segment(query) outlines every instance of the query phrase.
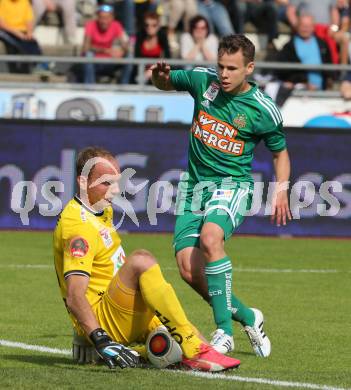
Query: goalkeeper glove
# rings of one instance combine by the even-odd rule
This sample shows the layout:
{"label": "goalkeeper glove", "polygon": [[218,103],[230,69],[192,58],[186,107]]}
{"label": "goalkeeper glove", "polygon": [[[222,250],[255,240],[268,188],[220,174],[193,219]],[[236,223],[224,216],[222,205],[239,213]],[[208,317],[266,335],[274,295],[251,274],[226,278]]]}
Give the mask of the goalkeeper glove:
{"label": "goalkeeper glove", "polygon": [[113,341],[102,328],[98,328],[91,332],[89,336],[94,345],[99,356],[100,356],[110,369],[114,369],[118,366],[121,368],[132,367],[136,367],[139,363],[139,354],[136,352],[124,346]]}

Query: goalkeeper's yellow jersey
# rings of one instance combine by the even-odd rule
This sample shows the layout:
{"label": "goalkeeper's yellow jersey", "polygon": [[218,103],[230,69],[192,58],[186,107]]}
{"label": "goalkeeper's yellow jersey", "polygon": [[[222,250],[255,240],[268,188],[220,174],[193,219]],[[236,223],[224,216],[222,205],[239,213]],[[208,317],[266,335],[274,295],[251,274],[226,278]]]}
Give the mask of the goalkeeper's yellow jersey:
{"label": "goalkeeper's yellow jersey", "polygon": [[[60,215],[54,233],[54,253],[55,267],[62,296],[65,302],[66,296],[66,285],[65,280],[68,276],[73,274],[86,276],[90,278],[86,294],[86,297],[92,308],[98,303],[104,294],[113,276],[124,262],[125,256],[121,243],[121,239],[113,226],[113,212],[112,207],[108,207],[104,211],[97,213],[85,206],[76,195],[66,206]],[[75,318],[71,315],[75,327],[79,328]]]}

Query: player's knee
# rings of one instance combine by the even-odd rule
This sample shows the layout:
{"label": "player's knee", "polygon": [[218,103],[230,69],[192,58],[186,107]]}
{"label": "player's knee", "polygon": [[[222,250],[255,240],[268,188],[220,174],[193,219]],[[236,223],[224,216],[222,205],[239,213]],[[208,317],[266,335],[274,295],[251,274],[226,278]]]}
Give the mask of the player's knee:
{"label": "player's knee", "polygon": [[200,239],[200,247],[202,251],[206,254],[210,254],[221,249],[223,244],[221,238],[218,237],[210,232],[206,232],[201,234]]}
{"label": "player's knee", "polygon": [[156,261],[155,257],[152,254],[152,253],[146,250],[142,249],[138,249],[138,250],[133,251],[129,257],[128,260],[133,267],[135,273],[139,275],[141,274],[158,262]]}

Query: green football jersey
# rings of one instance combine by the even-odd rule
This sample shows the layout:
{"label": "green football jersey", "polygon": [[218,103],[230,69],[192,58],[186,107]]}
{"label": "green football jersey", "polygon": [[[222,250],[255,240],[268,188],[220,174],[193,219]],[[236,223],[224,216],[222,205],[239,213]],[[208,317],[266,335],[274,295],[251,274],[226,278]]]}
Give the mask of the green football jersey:
{"label": "green football jersey", "polygon": [[263,139],[267,147],[273,152],[283,151],[286,147],[285,137],[283,130],[281,113],[272,100],[258,89],[257,85],[252,82],[250,91],[236,95],[224,92],[221,88],[216,69],[197,67],[190,71],[178,70],[171,71],[170,76],[174,88],[179,91],[188,91],[194,99],[194,110],[190,135],[188,171],[192,180],[196,182],[208,180],[218,183],[225,177],[232,177],[234,181],[252,183],[251,170],[254,148]]}

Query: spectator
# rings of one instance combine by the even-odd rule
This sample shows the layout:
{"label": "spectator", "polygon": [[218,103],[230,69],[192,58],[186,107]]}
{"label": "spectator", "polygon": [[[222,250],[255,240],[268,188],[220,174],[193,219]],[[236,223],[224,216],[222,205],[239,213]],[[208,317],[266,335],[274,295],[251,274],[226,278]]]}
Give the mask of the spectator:
{"label": "spectator", "polygon": [[64,42],[75,45],[76,41],[76,31],[77,27],[75,7],[75,1],[69,0],[32,0],[33,9],[35,18],[35,24],[39,23],[45,13],[48,12],[59,11],[62,15],[64,30]]}
{"label": "spectator", "polygon": [[[114,20],[113,11],[114,13],[113,7],[105,4],[98,7],[96,19],[87,22],[85,28],[85,34],[83,48],[83,55],[88,57],[107,58],[121,58],[127,55],[128,49],[128,37],[122,26],[118,21]],[[117,66],[113,64],[95,64],[89,63],[84,65],[84,83],[96,83],[96,76],[113,76]]]}
{"label": "spectator", "polygon": [[158,6],[159,0],[134,0],[135,2],[135,13],[137,29],[137,32],[140,31],[140,27],[144,26],[143,25],[144,19],[145,14],[149,12],[156,12]]}
{"label": "spectator", "polygon": [[98,1],[98,5],[106,4],[110,5],[114,7],[114,14],[115,18],[122,24],[125,30],[129,37],[135,39],[136,29],[135,31],[136,25],[136,2],[133,0],[105,0],[103,1]]}
{"label": "spectator", "polygon": [[278,20],[288,25],[289,25],[289,22],[287,16],[287,12],[290,1],[291,0],[275,0],[274,3],[276,10],[277,10]]}
{"label": "spectator", "polygon": [[309,15],[313,15],[316,24],[322,24],[326,25],[330,23],[330,15],[331,7],[335,5],[336,0],[310,0],[306,1],[300,0],[291,0],[288,6],[287,13],[288,19],[290,24],[293,28],[297,27],[298,20],[298,16],[306,14]]}
{"label": "spectator", "polygon": [[208,20],[199,14],[190,20],[190,32],[186,32],[181,35],[180,43],[181,49],[181,58],[184,59],[194,61],[200,61],[205,60],[212,61],[216,60],[217,56],[218,44],[218,39],[215,35],[210,33],[209,28]]}
{"label": "spectator", "polygon": [[331,37],[336,41],[339,47],[339,54],[340,58],[339,62],[342,64],[347,64],[349,61],[349,46],[350,40],[349,31],[350,27],[349,0],[337,0],[335,5],[331,9],[331,24],[329,33]]}
{"label": "spectator", "polygon": [[226,9],[229,15],[233,28],[236,33],[243,34],[244,32],[244,21],[243,16],[240,11],[238,0],[220,0],[220,2]]}
{"label": "spectator", "polygon": [[169,42],[171,46],[174,50],[178,49],[178,44],[176,36],[176,29],[180,21],[182,20],[183,26],[183,31],[189,31],[189,25],[190,19],[194,17],[198,13],[198,9],[197,0],[169,0],[168,5],[168,36]]}
{"label": "spectator", "polygon": [[[273,49],[274,47],[273,40],[278,37],[278,6],[283,5],[284,1],[266,0],[237,0],[239,1],[238,5],[240,10],[241,18],[244,22],[249,22],[253,23],[259,32],[267,34],[267,49]],[[242,22],[241,23],[241,29],[243,29]]]}
{"label": "spectator", "polygon": [[351,100],[351,71],[347,72],[341,83],[340,88],[340,92],[342,97],[346,100]]}
{"label": "spectator", "polygon": [[233,34],[234,30],[231,22],[229,14],[227,10],[223,5],[223,4],[216,0],[198,0],[198,5],[199,13],[205,17],[208,21],[210,27],[210,31],[214,33],[214,27],[221,37],[222,36]]}
{"label": "spectator", "polygon": [[[33,11],[29,0],[0,0],[0,40],[4,42],[8,54],[34,55],[38,55],[42,54],[39,46],[33,35]],[[10,72],[19,73],[29,73],[31,66],[24,63],[9,63],[9,68]],[[46,68],[48,65],[40,65],[39,68]]]}
{"label": "spectator", "polygon": [[[295,0],[290,0],[290,4],[288,8],[287,14],[289,22],[294,29],[296,27],[298,15],[302,15],[306,14],[314,16],[315,23],[315,32],[318,37],[324,40],[327,44],[331,53],[333,63],[339,63],[340,60],[337,46],[337,42],[340,46],[341,52],[341,61],[345,61],[348,55],[346,49],[345,49],[348,44],[348,35],[347,31],[341,30],[341,18],[336,14],[342,12],[345,17],[345,10],[341,9],[348,7],[347,1],[329,0],[311,0],[307,1]],[[344,30],[345,25],[343,27]]]}
{"label": "spectator", "polygon": [[[298,62],[304,64],[311,64],[315,65],[332,62],[329,50],[325,42],[314,35],[314,20],[312,16],[308,15],[302,15],[297,18],[296,32],[289,41],[277,55],[277,60],[281,62]],[[292,87],[297,84],[302,84],[309,90],[319,90],[325,88],[327,83],[327,77],[322,75],[321,72],[315,71],[289,70],[285,71],[281,70],[278,73],[278,78],[284,81]]]}
{"label": "spectator", "polygon": [[[147,12],[144,16],[143,28],[137,35],[135,47],[135,58],[170,58],[170,51],[169,44],[166,31],[162,28],[161,28],[159,15],[154,12]],[[147,66],[144,73],[144,77],[146,82],[150,82],[151,76],[151,72],[149,69],[150,66]],[[134,79],[137,72],[135,68],[134,73]]]}

